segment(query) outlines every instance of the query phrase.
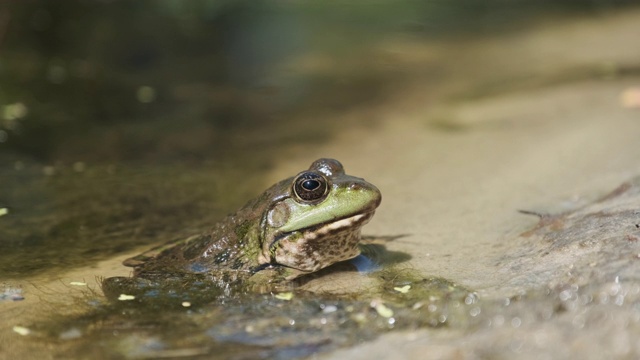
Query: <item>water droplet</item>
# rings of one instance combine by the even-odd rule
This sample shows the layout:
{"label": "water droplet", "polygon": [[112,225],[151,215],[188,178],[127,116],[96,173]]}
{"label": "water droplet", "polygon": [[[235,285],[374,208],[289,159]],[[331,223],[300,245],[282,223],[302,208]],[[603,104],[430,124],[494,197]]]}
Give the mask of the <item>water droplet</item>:
{"label": "water droplet", "polygon": [[327,314],[330,313],[337,311],[337,306],[333,305],[326,305],[323,309],[323,313]]}
{"label": "water droplet", "polygon": [[616,296],[614,302],[617,306],[622,306],[624,302],[624,295],[620,294]]}
{"label": "water droplet", "polygon": [[568,300],[571,299],[572,295],[571,291],[569,290],[563,290],[559,295],[560,300],[563,301],[563,302]]}
{"label": "water droplet", "polygon": [[520,318],[519,317],[515,317],[511,319],[511,323],[512,327],[517,328],[521,326],[522,322]]}
{"label": "water droplet", "polygon": [[477,301],[477,295],[473,293],[469,293],[465,298],[464,301],[466,305],[470,305],[476,303]]}
{"label": "water droplet", "polygon": [[592,302],[593,300],[593,296],[589,294],[584,294],[580,296],[580,302],[582,305],[586,305]]}

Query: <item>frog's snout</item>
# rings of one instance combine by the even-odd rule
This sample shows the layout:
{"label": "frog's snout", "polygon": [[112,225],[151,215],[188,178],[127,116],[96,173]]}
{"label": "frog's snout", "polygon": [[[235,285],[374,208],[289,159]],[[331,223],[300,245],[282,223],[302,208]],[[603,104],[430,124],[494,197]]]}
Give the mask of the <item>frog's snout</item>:
{"label": "frog's snout", "polygon": [[353,182],[347,186],[349,191],[360,192],[365,195],[370,199],[368,208],[369,207],[373,209],[377,208],[381,202],[381,193],[379,189],[375,186],[371,184],[364,181],[364,179],[360,179],[360,181]]}

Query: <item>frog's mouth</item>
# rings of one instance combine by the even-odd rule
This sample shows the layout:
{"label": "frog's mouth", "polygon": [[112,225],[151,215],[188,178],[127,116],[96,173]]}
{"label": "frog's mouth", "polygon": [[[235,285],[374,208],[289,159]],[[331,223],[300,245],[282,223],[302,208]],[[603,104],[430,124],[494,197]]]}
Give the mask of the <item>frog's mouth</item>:
{"label": "frog's mouth", "polygon": [[305,229],[297,230],[304,233],[304,240],[311,240],[328,236],[338,233],[346,229],[357,230],[368,222],[374,216],[374,211],[371,211],[336,220]]}
{"label": "frog's mouth", "polygon": [[329,236],[332,234],[338,233],[346,229],[357,230],[368,222],[374,215],[375,211],[371,211],[369,212],[361,213],[323,223],[317,225],[278,234],[273,240],[268,248],[271,248],[281,240],[295,233],[299,233],[303,234],[303,240],[312,240],[323,237]]}

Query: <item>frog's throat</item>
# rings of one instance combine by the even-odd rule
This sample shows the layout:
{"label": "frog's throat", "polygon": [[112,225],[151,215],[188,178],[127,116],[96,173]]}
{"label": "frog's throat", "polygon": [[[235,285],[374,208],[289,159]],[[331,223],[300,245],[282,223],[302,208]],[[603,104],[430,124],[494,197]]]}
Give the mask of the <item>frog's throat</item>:
{"label": "frog's throat", "polygon": [[[300,248],[288,242],[281,244],[277,244],[282,240],[289,240],[294,237],[296,244],[306,244],[315,247],[319,250],[323,248],[321,242],[346,231],[351,232],[358,233],[357,237],[359,240],[359,229],[369,221],[373,216],[375,211],[370,211],[349,216],[311,227],[279,234],[272,240],[266,249],[268,253],[263,253],[259,262],[267,262],[273,264],[288,266],[276,260],[276,254],[279,245],[284,248],[279,251],[291,252],[285,256],[290,257],[298,256],[298,261],[303,261],[300,257],[304,256],[304,253],[296,253]],[[357,247],[354,243],[354,256],[358,255]],[[280,252],[280,256],[284,255]]]}

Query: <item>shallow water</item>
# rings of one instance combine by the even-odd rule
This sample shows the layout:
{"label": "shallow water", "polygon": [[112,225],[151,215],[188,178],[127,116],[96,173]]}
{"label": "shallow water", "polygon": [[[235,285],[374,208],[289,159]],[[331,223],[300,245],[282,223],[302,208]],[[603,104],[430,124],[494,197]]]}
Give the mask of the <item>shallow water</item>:
{"label": "shallow water", "polygon": [[[79,9],[73,1],[57,8],[35,2],[30,6],[11,6],[11,19],[27,17],[31,28],[17,27],[3,37],[0,103],[3,107],[0,179],[0,281],[1,357],[178,357],[297,358],[345,347],[327,357],[442,358],[512,357],[535,358],[601,357],[605,348],[616,357],[633,357],[640,352],[633,339],[638,333],[637,225],[633,193],[627,193],[630,212],[611,219],[612,228],[584,241],[597,211],[611,213],[620,204],[593,202],[638,175],[638,104],[633,102],[638,87],[638,50],[629,43],[640,35],[637,11],[620,12],[589,8],[596,16],[584,13],[522,18],[522,24],[497,23],[475,36],[443,26],[434,31],[410,25],[408,11],[390,14],[380,28],[370,29],[333,18],[340,26],[322,38],[326,23],[316,23],[271,52],[252,43],[272,42],[311,16],[304,7],[231,7],[219,13],[213,6],[170,8],[167,1],[143,20],[144,6],[104,5],[81,21],[100,20],[86,38],[69,36],[81,25],[60,21],[56,11]],[[122,260],[161,242],[197,233],[274,182],[291,175],[323,155],[340,159],[350,174],[364,177],[382,189],[383,206],[363,232],[384,248],[382,271],[362,275],[351,268],[329,270],[276,294],[196,292],[203,300],[180,291],[145,309],[153,300],[106,302],[99,285],[101,277],[130,275]],[[79,56],[63,39],[102,39]],[[165,40],[156,39],[156,18],[171,18]],[[120,44],[118,33],[139,23],[148,26]],[[262,37],[254,39],[238,24],[253,24]],[[345,28],[347,36],[334,44],[329,38]],[[568,213],[571,221],[546,215]],[[539,217],[517,213],[520,209],[546,216]],[[121,30],[109,20],[121,16]],[[454,10],[453,19],[467,18]],[[359,46],[344,46],[356,38]]]}

